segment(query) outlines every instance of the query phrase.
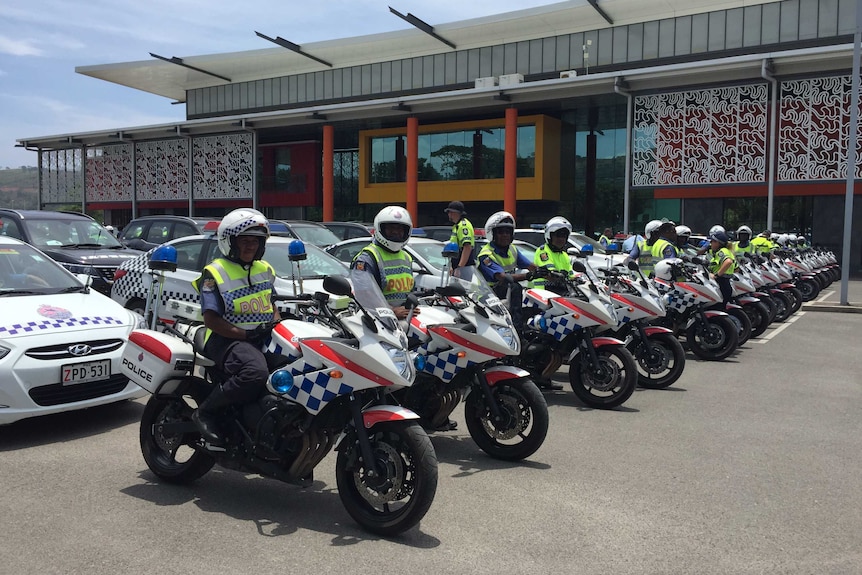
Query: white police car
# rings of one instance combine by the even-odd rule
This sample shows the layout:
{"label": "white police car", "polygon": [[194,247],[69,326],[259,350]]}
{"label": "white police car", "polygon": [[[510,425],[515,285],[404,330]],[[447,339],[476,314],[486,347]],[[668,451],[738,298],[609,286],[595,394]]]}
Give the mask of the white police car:
{"label": "white police car", "polygon": [[0,236],[0,425],[9,424],[24,418],[85,408],[144,396],[146,392],[122,375],[120,369],[122,350],[132,330],[142,325],[142,317],[125,309],[102,294],[88,287],[90,279],[72,274],[36,248],[16,239]]}
{"label": "white police car", "polygon": [[[267,240],[264,259],[272,265],[276,273],[275,290],[279,295],[290,295],[323,291],[323,279],[328,275],[348,276],[348,266],[321,249],[309,244],[305,245],[306,259],[299,261],[297,267],[292,266],[289,256],[289,246],[296,239],[285,237],[272,236]],[[191,283],[200,276],[204,267],[216,257],[221,257],[215,234],[182,237],[162,244],[176,249],[177,271],[163,271],[164,282],[157,317],[165,323],[172,323],[176,314],[166,308],[169,300],[199,304],[199,295]],[[137,257],[122,263],[115,273],[111,296],[114,301],[143,315],[145,310],[147,297],[153,277],[149,269],[151,250]]]}

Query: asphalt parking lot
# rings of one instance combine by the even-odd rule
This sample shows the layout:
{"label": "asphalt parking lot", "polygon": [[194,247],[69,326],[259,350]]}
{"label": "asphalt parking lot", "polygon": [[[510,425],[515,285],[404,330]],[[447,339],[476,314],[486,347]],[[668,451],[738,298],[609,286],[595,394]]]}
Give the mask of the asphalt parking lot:
{"label": "asphalt parking lot", "polygon": [[190,487],[157,484],[140,456],[137,433],[144,400],[20,422],[0,429],[0,557],[0,572],[13,574],[240,573],[555,573],[578,574],[639,573],[739,573],[862,574],[862,355],[859,348],[862,314],[807,311],[768,331],[723,363],[701,362],[689,354],[684,377],[669,390],[639,390],[619,409],[605,412],[584,407],[569,390],[546,393],[552,423],[544,446],[529,460],[516,465],[490,459],[472,443],[458,411],[459,430],[432,438],[441,465],[437,498],[420,526],[393,540],[382,539],[360,530],[342,507],[335,488],[332,454],[316,469],[314,486],[305,490],[260,477],[216,469]]}

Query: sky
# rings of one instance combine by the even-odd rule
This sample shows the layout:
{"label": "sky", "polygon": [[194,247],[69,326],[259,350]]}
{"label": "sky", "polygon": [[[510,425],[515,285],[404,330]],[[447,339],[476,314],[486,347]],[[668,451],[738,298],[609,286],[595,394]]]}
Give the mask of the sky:
{"label": "sky", "polygon": [[17,139],[184,121],[185,106],[170,104],[172,100],[75,73],[75,67],[151,59],[150,52],[172,58],[269,48],[274,45],[254,35],[255,30],[272,37],[279,36],[299,44],[412,28],[408,23],[389,12],[389,6],[403,14],[411,13],[431,26],[554,3],[554,0],[318,0],[311,9],[297,0],[246,0],[242,2],[219,0],[89,0],[82,2],[67,0],[0,0],[0,169],[37,165],[37,153],[14,147]]}

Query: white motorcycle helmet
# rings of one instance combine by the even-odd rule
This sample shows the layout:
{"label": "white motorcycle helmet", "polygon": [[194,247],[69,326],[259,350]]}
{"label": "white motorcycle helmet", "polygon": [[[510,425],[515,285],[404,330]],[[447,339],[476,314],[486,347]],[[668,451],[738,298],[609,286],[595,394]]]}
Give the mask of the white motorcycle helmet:
{"label": "white motorcycle helmet", "polygon": [[788,244],[789,238],[788,234],[779,234],[777,240],[776,240],[778,244],[782,246],[786,246]]}
{"label": "white motorcycle helmet", "polygon": [[[401,251],[408,242],[413,228],[412,219],[409,213],[405,208],[398,206],[387,206],[380,211],[375,217],[373,222],[374,228],[374,238],[375,242],[387,250],[394,253]],[[402,234],[403,240],[392,238],[387,238],[382,231],[382,224],[398,224],[406,227],[406,233]]]}
{"label": "white motorcycle helmet", "polygon": [[656,263],[654,269],[655,277],[667,281],[674,281],[676,277],[676,271],[678,267],[683,265],[683,260],[676,258],[670,258],[668,259],[664,259]]}
{"label": "white motorcycle helmet", "polygon": [[713,233],[718,232],[726,233],[726,231],[724,227],[720,225],[713,225],[709,230],[707,236],[711,236]]}
{"label": "white motorcycle helmet", "polygon": [[561,216],[555,216],[549,220],[545,226],[544,233],[545,242],[550,247],[552,247],[551,239],[551,235],[562,229],[567,229],[567,235],[572,233],[573,228],[570,222],[565,218]]}
{"label": "white motorcycle helmet", "polygon": [[749,226],[745,225],[741,225],[737,230],[737,237],[741,234],[748,234],[749,238],[751,238],[753,234],[752,230]]}
{"label": "white motorcycle helmet", "polygon": [[495,241],[494,234],[495,229],[503,227],[510,227],[514,232],[515,224],[515,220],[513,215],[506,211],[498,211],[490,216],[486,222],[484,228],[486,235],[489,235],[491,241]]}
{"label": "white motorcycle helmet", "polygon": [[691,236],[692,232],[690,228],[687,226],[683,225],[679,225],[675,227],[677,235],[678,236],[682,236],[687,237]]}
{"label": "white motorcycle helmet", "polygon": [[260,244],[254,258],[259,261],[263,256],[265,248],[265,239],[271,235],[267,218],[259,211],[249,208],[241,208],[232,211],[225,216],[220,223],[217,230],[217,241],[220,252],[229,260],[238,261],[237,246],[237,236],[255,236],[265,238]]}
{"label": "white motorcycle helmet", "polygon": [[663,222],[660,220],[655,219],[648,222],[645,227],[645,237],[648,242],[651,238],[651,237],[661,226]]}

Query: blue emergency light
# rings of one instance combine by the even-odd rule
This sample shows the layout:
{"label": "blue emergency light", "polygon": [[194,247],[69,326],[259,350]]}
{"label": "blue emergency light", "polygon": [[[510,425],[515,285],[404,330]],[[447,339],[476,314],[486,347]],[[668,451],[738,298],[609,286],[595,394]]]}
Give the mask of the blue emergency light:
{"label": "blue emergency light", "polygon": [[150,256],[148,263],[149,269],[154,270],[169,271],[174,272],[177,268],[177,253],[176,248],[170,245],[161,245],[153,250]]}
{"label": "blue emergency light", "polygon": [[442,252],[442,257],[451,259],[458,256],[459,250],[457,243],[453,242],[449,242],[444,245]]}
{"label": "blue emergency light", "polygon": [[303,242],[297,239],[290,242],[288,249],[288,255],[290,261],[294,261],[305,260],[307,256],[306,250]]}

